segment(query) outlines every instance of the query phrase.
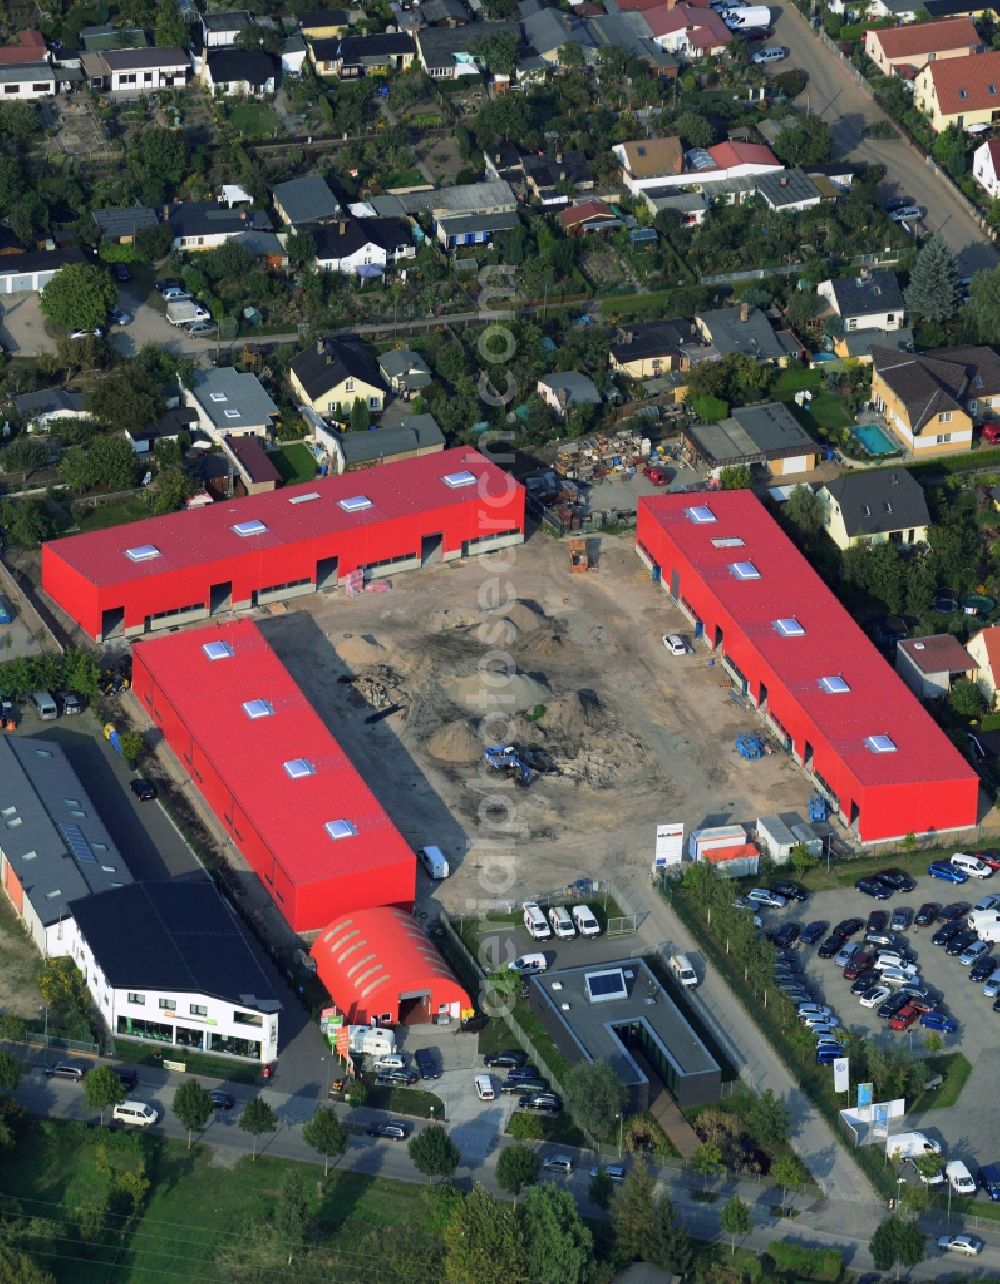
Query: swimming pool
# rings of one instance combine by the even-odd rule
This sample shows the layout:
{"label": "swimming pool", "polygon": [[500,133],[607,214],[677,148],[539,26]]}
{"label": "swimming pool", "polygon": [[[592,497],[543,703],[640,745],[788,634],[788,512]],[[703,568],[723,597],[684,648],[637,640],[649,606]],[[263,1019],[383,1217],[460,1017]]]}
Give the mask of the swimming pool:
{"label": "swimming pool", "polygon": [[899,453],[899,449],[883,429],[877,424],[872,423],[855,426],[851,428],[851,434],[864,448],[869,454],[877,456],[885,456]]}

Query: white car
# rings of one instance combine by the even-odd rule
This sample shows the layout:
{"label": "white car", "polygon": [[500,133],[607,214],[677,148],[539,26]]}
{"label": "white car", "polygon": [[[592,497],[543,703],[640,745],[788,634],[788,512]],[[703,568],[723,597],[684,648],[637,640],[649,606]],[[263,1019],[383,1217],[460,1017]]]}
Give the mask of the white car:
{"label": "white car", "polygon": [[915,205],[907,205],[888,212],[891,220],[901,224],[910,221],[919,219],[923,216],[920,207]]}
{"label": "white car", "polygon": [[661,641],[670,654],[675,656],[688,654],[688,646],[686,641],[681,635],[675,634],[664,634]]}
{"label": "white car", "polygon": [[859,1000],[860,1005],[865,1008],[872,1009],[877,1008],[891,996],[891,990],[886,986],[880,985],[868,993],[862,996]]}
{"label": "white car", "polygon": [[912,965],[908,965],[907,968],[886,968],[881,974],[881,981],[886,985],[901,986],[919,983],[919,971]]}
{"label": "white car", "polygon": [[543,1169],[547,1171],[567,1175],[571,1174],[573,1170],[573,1165],[572,1161],[569,1157],[561,1155],[554,1155],[545,1159],[542,1165]]}
{"label": "white car", "polygon": [[763,49],[754,53],[751,60],[753,64],[762,65],[780,61],[788,56],[788,50],[784,47],[778,46]]}
{"label": "white car", "polygon": [[786,898],[777,893],[765,888],[753,888],[746,897],[753,905],[783,908],[788,904]]}
{"label": "white car", "polygon": [[840,1025],[839,1019],[831,1013],[824,1016],[816,1016],[808,1015],[800,1018],[808,1029],[813,1030],[818,1030],[822,1028],[824,1032],[828,1032]]}
{"label": "white car", "polygon": [[849,943],[844,945],[834,958],[835,966],[842,968],[846,967],[855,954],[862,948],[859,943]]}
{"label": "white car", "polygon": [[797,1010],[797,1015],[802,1019],[813,1017],[819,1019],[824,1019],[833,1015],[833,1011],[829,1006],[825,1005],[809,1003],[804,1003],[799,1006]]}
{"label": "white car", "polygon": [[996,908],[1000,908],[1000,894],[987,894],[974,906],[974,910],[979,911],[991,910]]}
{"label": "white car", "polygon": [[971,1256],[977,1255],[983,1251],[983,1241],[974,1236],[966,1235],[943,1235],[938,1238],[937,1243],[939,1249],[948,1252],[955,1252]]}
{"label": "white car", "polygon": [[87,328],[71,330],[68,337],[75,340],[90,337],[100,338],[103,337],[103,331],[101,327],[96,327],[92,328]]}
{"label": "white car", "polygon": [[162,297],[165,302],[171,302],[191,300],[193,296],[189,291],[176,287],[170,287],[162,292]]}
{"label": "white car", "polygon": [[985,997],[996,998],[1000,993],[1000,968],[989,977],[983,987],[982,992]]}

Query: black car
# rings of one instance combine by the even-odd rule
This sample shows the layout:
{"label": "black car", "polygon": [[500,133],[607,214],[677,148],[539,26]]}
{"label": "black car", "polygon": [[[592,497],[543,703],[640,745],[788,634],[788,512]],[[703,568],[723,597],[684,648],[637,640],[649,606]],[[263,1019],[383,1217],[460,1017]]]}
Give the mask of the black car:
{"label": "black car", "polygon": [[904,995],[909,999],[914,999],[931,1002],[936,1004],[939,999],[938,993],[923,983],[914,982],[903,986],[897,991],[897,995]]}
{"label": "black car", "polygon": [[944,917],[940,903],[929,902],[921,905],[916,914],[914,920],[915,925],[921,927],[931,925],[939,916]]}
{"label": "black car", "polygon": [[507,1050],[499,1053],[487,1054],[484,1058],[484,1063],[487,1067],[498,1068],[521,1068],[527,1064],[527,1054],[520,1050]]}
{"label": "black car", "polygon": [[908,892],[914,890],[916,883],[910,875],[901,870],[895,868],[891,868],[886,870],[878,871],[873,877],[896,891]]}
{"label": "black car", "polygon": [[971,905],[969,902],[959,901],[951,903],[940,910],[939,917],[944,921],[951,922],[968,915],[971,909]]}
{"label": "black car", "polygon": [[934,946],[946,946],[963,930],[960,922],[945,922],[932,936],[931,941]]}
{"label": "black car", "polygon": [[536,1075],[526,1079],[507,1079],[500,1084],[501,1092],[509,1094],[534,1094],[547,1091],[549,1086],[546,1080]]}
{"label": "black car", "polygon": [[518,1100],[518,1106],[523,1109],[527,1109],[555,1114],[562,1110],[563,1106],[562,1100],[557,1094],[545,1092],[527,1093],[521,1095]]}
{"label": "black car", "polygon": [[806,925],[802,930],[800,936],[800,941],[805,944],[810,945],[814,945],[822,938],[829,928],[829,922],[824,920],[815,920]]}
{"label": "black car", "polygon": [[776,988],[787,997],[797,1003],[809,1003],[814,1001],[814,996],[811,990],[807,987],[803,985],[779,982]]}
{"label": "black car", "polygon": [[810,893],[798,883],[790,881],[784,881],[772,885],[772,890],[783,896],[789,901],[794,900],[803,902],[808,899]]}
{"label": "black car", "polygon": [[131,273],[127,265],[121,262],[112,264],[112,276],[116,281],[124,283],[131,281]]}
{"label": "black car", "polygon": [[375,1077],[375,1085],[390,1087],[411,1087],[419,1081],[419,1075],[415,1071],[404,1069],[393,1069],[378,1072]]}
{"label": "black car", "polygon": [[170,278],[155,282],[155,290],[161,294],[170,289],[184,290],[184,284],[182,280],[174,278]]}
{"label": "black car", "polygon": [[534,1065],[526,1064],[520,1067],[510,1068],[507,1079],[511,1082],[519,1082],[526,1081],[538,1078],[539,1073]]}
{"label": "black car", "polygon": [[887,884],[876,878],[860,878],[855,883],[856,890],[877,900],[889,900],[893,894],[893,889]]}
{"label": "black car", "polygon": [[880,1019],[888,1020],[904,1007],[910,1000],[910,996],[897,992],[888,999],[878,1008],[877,1013]]}
{"label": "black car", "polygon": [[872,932],[880,932],[886,929],[888,922],[888,912],[880,910],[874,910],[869,913],[867,920],[867,931]]}
{"label": "black car", "polygon": [[136,1089],[138,1081],[138,1077],[135,1071],[129,1068],[118,1066],[111,1067],[117,1076],[126,1092],[132,1092]]}
{"label": "black car", "polygon": [[405,1140],[410,1132],[407,1125],[395,1122],[374,1123],[366,1130],[368,1136],[396,1140]]}
{"label": "black car", "polygon": [[974,931],[962,929],[946,944],[946,953],[950,956],[956,956],[961,954],[974,942],[978,940],[978,933]]}
{"label": "black car", "polygon": [[431,1050],[422,1048],[413,1050],[413,1058],[421,1079],[436,1079],[440,1077],[435,1056]]}
{"label": "black car", "polygon": [[142,778],[136,778],[129,782],[129,788],[141,802],[155,800],[157,796],[157,791],[156,787],[152,782]]}
{"label": "black car", "polygon": [[787,948],[796,942],[800,935],[801,931],[800,925],[796,923],[787,923],[778,929],[773,938],[774,944],[780,948]]}
{"label": "black car", "polygon": [[826,938],[819,947],[818,954],[820,958],[829,959],[838,953],[846,941],[846,937],[840,934],[835,933]]}
{"label": "black car", "polygon": [[855,917],[840,921],[833,929],[831,934],[844,937],[845,939],[861,931],[864,927],[864,920]]}
{"label": "black car", "polygon": [[969,979],[974,982],[979,983],[985,982],[997,968],[997,961],[991,954],[986,954],[974,962],[969,969]]}
{"label": "black car", "polygon": [[235,1104],[235,1098],[229,1093],[220,1089],[211,1089],[209,1093],[210,1102],[213,1109],[227,1111],[233,1108]]}
{"label": "black car", "polygon": [[879,982],[879,974],[873,969],[867,969],[858,975],[852,983],[850,989],[850,993],[855,996],[859,997],[868,990],[875,987]]}

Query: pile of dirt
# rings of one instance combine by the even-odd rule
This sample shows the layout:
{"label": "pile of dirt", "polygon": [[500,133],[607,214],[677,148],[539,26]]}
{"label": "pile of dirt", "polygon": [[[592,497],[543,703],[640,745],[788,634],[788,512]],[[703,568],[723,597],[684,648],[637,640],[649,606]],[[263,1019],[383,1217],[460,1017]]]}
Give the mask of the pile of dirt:
{"label": "pile of dirt", "polygon": [[606,711],[595,693],[584,689],[560,696],[546,703],[541,725],[546,732],[572,740],[581,740],[605,726],[607,719]]}
{"label": "pile of dirt", "polygon": [[506,613],[505,618],[513,623],[519,635],[532,632],[541,626],[545,621],[544,613],[536,603],[524,600],[515,602]]}
{"label": "pile of dirt", "polygon": [[548,622],[531,636],[529,646],[531,657],[552,658],[561,656],[564,652],[564,629],[560,626]]}
{"label": "pile of dirt", "polygon": [[429,631],[436,633],[475,626],[483,620],[483,613],[470,609],[452,609],[445,608],[436,612],[429,618],[428,625]]}
{"label": "pile of dirt", "polygon": [[499,708],[507,714],[531,709],[540,704],[546,705],[551,693],[546,681],[538,677],[520,673],[501,676],[482,675],[478,672],[465,677],[441,677],[440,682],[441,689],[454,703],[478,713],[489,712]]}
{"label": "pile of dirt", "polygon": [[391,666],[380,664],[370,668],[355,679],[352,684],[353,688],[372,708],[379,710],[407,703],[407,696],[400,676]]}
{"label": "pile of dirt", "polygon": [[442,725],[425,743],[425,749],[434,758],[442,762],[457,765],[472,764],[479,760],[483,752],[483,742],[467,721],[459,719]]}
{"label": "pile of dirt", "polygon": [[343,663],[352,667],[362,667],[381,662],[384,657],[384,648],[372,635],[360,636],[345,633],[335,647],[336,653]]}

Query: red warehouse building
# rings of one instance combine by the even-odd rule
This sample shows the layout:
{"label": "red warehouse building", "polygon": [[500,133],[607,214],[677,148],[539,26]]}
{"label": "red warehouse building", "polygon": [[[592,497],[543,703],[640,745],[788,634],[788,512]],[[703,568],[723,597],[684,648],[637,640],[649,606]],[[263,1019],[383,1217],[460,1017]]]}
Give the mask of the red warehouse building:
{"label": "red warehouse building", "polygon": [[48,542],[42,548],[42,588],[94,640],[137,635],[335,586],[352,572],[363,572],[366,579],[487,552],[524,540],[524,490],[511,477],[472,448],[458,448],[332,478]]}
{"label": "red warehouse building", "polygon": [[443,1017],[456,1020],[475,1011],[471,999],[457,982],[429,938],[411,916],[389,907],[349,912],[330,924],[313,943],[311,952],[316,962],[318,976],[349,1023],[363,1025],[377,1022],[382,1025],[428,1023]]}
{"label": "red warehouse building", "polygon": [[385,905],[413,907],[416,874],[414,854],[251,619],[140,642],[133,647],[133,691],[293,929],[300,932],[318,930],[346,911]]}
{"label": "red warehouse building", "polygon": [[976,825],[979,781],[976,774],[751,492],[737,491],[704,496],[668,495],[638,501],[637,552],[654,577],[689,616],[742,689],[757,705],[779,738],[836,803],[844,821],[864,843]]}

